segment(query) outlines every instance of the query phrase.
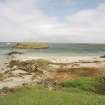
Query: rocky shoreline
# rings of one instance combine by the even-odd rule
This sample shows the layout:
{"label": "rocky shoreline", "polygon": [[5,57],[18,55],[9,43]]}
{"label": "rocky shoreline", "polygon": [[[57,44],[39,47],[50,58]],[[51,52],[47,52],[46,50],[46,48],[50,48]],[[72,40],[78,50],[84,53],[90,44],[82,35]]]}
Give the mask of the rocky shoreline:
{"label": "rocky shoreline", "polygon": [[[0,70],[0,89],[7,88],[14,88],[18,86],[29,85],[34,85],[39,84],[43,86],[49,88],[47,89],[51,90],[55,89],[59,87],[63,87],[63,81],[68,80],[73,80],[79,78],[80,76],[85,77],[92,77],[97,75],[101,73],[105,68],[105,59],[101,58],[94,58],[94,57],[86,59],[86,58],[75,59],[71,57],[72,58],[68,57],[68,58],[66,61],[62,58],[63,59],[59,60],[61,58],[51,59],[47,59],[29,58],[25,58],[25,59],[20,57],[20,58],[16,56],[14,58],[10,56],[12,56],[16,54],[11,54],[9,55],[8,55],[11,59],[8,60],[8,63],[6,63],[6,67],[4,70]],[[69,62],[68,60],[69,58]]]}

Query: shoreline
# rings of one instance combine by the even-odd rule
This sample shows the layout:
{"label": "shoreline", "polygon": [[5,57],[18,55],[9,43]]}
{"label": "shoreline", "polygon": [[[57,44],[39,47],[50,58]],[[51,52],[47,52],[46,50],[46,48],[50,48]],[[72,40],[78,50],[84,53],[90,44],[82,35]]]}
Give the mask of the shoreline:
{"label": "shoreline", "polygon": [[[2,89],[4,87],[10,87],[10,88],[18,86],[22,86],[24,84],[33,84],[39,82],[37,81],[41,81],[46,80],[46,78],[54,79],[54,81],[56,80],[61,81],[63,80],[74,79],[74,74],[72,75],[68,73],[71,72],[67,70],[71,69],[76,70],[83,70],[80,72],[82,72],[86,69],[89,73],[93,71],[91,70],[95,70],[95,72],[99,72],[102,68],[102,70],[105,69],[105,58],[101,58],[98,56],[77,56],[79,57],[71,56],[67,56],[51,57],[46,56],[40,57],[27,56],[23,54],[21,55],[17,55],[17,54],[13,56],[7,56],[9,57],[8,62],[8,64],[4,64],[7,65],[9,64],[10,61],[19,61],[21,65],[22,64],[24,64],[21,62],[27,63],[34,69],[33,64],[31,64],[34,60],[35,64],[38,60],[39,61],[42,63],[43,63],[42,61],[47,62],[45,61],[50,62],[49,66],[47,68],[43,69],[41,67],[42,65],[38,67],[41,68],[41,71],[38,71],[43,73],[41,75],[39,72],[38,74],[38,77],[35,77],[35,80],[32,80],[33,76],[36,74],[37,74],[36,70],[35,72],[32,71],[30,75],[30,73],[19,68],[17,68],[17,64],[15,67],[15,65],[11,68],[6,67],[4,70],[0,70],[0,73],[4,73],[4,75],[10,76],[8,77],[2,81],[0,81],[0,89]],[[5,74],[6,70],[7,72],[9,69],[9,73]],[[62,72],[62,74],[61,74],[59,70],[63,71]],[[91,75],[95,75],[97,74],[93,74]],[[64,70],[64,71],[61,70],[65,69]]]}
{"label": "shoreline", "polygon": [[15,59],[22,60],[26,60],[39,59],[44,59],[49,60],[54,62],[63,63],[68,63],[75,62],[83,60],[87,61],[90,60],[88,61],[96,60],[103,61],[104,59],[105,58],[100,58],[100,56],[34,56],[26,55],[22,54],[24,55],[18,55],[14,56],[17,58]]}

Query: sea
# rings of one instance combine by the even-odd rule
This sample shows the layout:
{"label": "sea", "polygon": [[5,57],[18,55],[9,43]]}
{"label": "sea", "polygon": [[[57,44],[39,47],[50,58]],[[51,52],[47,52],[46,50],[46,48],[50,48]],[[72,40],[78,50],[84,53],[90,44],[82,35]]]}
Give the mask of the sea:
{"label": "sea", "polygon": [[15,51],[17,52],[21,52],[22,54],[22,56],[20,55],[17,56],[21,59],[21,57],[25,57],[25,58],[29,57],[40,58],[50,58],[50,57],[55,59],[55,58],[59,57],[57,58],[61,57],[64,58],[68,57],[66,58],[71,57],[88,57],[86,56],[92,57],[90,56],[94,57],[92,56],[97,57],[97,56],[99,57],[105,55],[105,44],[85,44],[69,43],[48,43],[49,46],[48,49],[21,49],[11,48],[11,42],[0,42],[0,70],[2,70],[6,68],[6,64],[5,66],[6,62],[8,65],[8,61],[11,60],[11,55],[9,59],[8,53]]}
{"label": "sea", "polygon": [[68,57],[73,56],[100,56],[105,55],[105,44],[85,44],[69,43],[48,43],[49,47],[48,49],[21,49],[11,48],[10,46],[10,42],[0,42],[0,58],[3,57],[5,57],[9,52],[16,51],[21,52],[25,55],[37,57],[48,56],[50,57],[51,55],[51,57],[56,56],[70,56]]}

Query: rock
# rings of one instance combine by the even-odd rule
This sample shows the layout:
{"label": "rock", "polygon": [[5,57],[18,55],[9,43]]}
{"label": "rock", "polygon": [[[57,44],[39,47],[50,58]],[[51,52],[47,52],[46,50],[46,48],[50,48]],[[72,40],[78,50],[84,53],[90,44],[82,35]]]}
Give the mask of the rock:
{"label": "rock", "polygon": [[99,57],[101,58],[105,58],[105,55],[101,56]]}
{"label": "rock", "polygon": [[13,68],[15,66],[19,66],[20,65],[20,61],[18,60],[11,60],[8,65],[8,67]]}
{"label": "rock", "polygon": [[3,95],[3,93],[6,94],[9,92],[9,88],[7,87],[3,87],[0,91]]}
{"label": "rock", "polygon": [[27,72],[22,70],[17,70],[10,72],[14,75],[19,75],[19,74],[23,75],[27,74]]}
{"label": "rock", "polygon": [[4,74],[2,73],[0,73],[0,81],[4,80]]}
{"label": "rock", "polygon": [[46,43],[42,43],[28,42],[23,42],[21,43],[16,43],[11,47],[15,48],[26,49],[43,49],[48,48],[48,44]]}
{"label": "rock", "polygon": [[11,68],[16,67],[17,69],[21,69],[30,73],[33,72],[39,71],[44,69],[45,71],[48,67],[49,63],[49,61],[45,60],[38,59],[40,60],[27,60],[25,61],[13,60],[10,61],[8,66]]}
{"label": "rock", "polygon": [[42,83],[44,87],[47,87],[50,88],[48,87],[55,88],[57,84],[55,80],[50,78],[45,78],[47,79],[43,79]]}
{"label": "rock", "polygon": [[3,96],[8,95],[8,92],[12,92],[12,93],[16,91],[16,88],[2,87],[4,88],[0,89],[0,96]]}
{"label": "rock", "polygon": [[10,68],[6,68],[6,70],[2,73],[7,74],[12,70]]}
{"label": "rock", "polygon": [[19,68],[17,66],[13,66],[11,69],[13,70],[11,71],[16,70]]}
{"label": "rock", "polygon": [[13,51],[9,53],[6,55],[12,56],[10,55],[20,54],[24,54],[21,52]]}
{"label": "rock", "polygon": [[44,74],[43,73],[42,71],[38,71],[33,74],[32,75],[32,80],[36,80],[37,78],[38,81],[42,79],[43,79]]}

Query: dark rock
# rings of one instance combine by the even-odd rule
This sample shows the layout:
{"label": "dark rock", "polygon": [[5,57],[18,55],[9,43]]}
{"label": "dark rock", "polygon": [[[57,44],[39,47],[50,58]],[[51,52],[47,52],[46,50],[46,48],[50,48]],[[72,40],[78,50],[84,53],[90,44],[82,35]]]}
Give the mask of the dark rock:
{"label": "dark rock", "polygon": [[105,58],[105,55],[101,56],[99,57],[101,58]]}
{"label": "dark rock", "polygon": [[8,93],[9,92],[9,88],[7,87],[3,87],[0,91],[0,92],[4,93]]}
{"label": "dark rock", "polygon": [[12,56],[10,55],[20,54],[24,54],[21,52],[13,51],[9,53],[6,55]]}

